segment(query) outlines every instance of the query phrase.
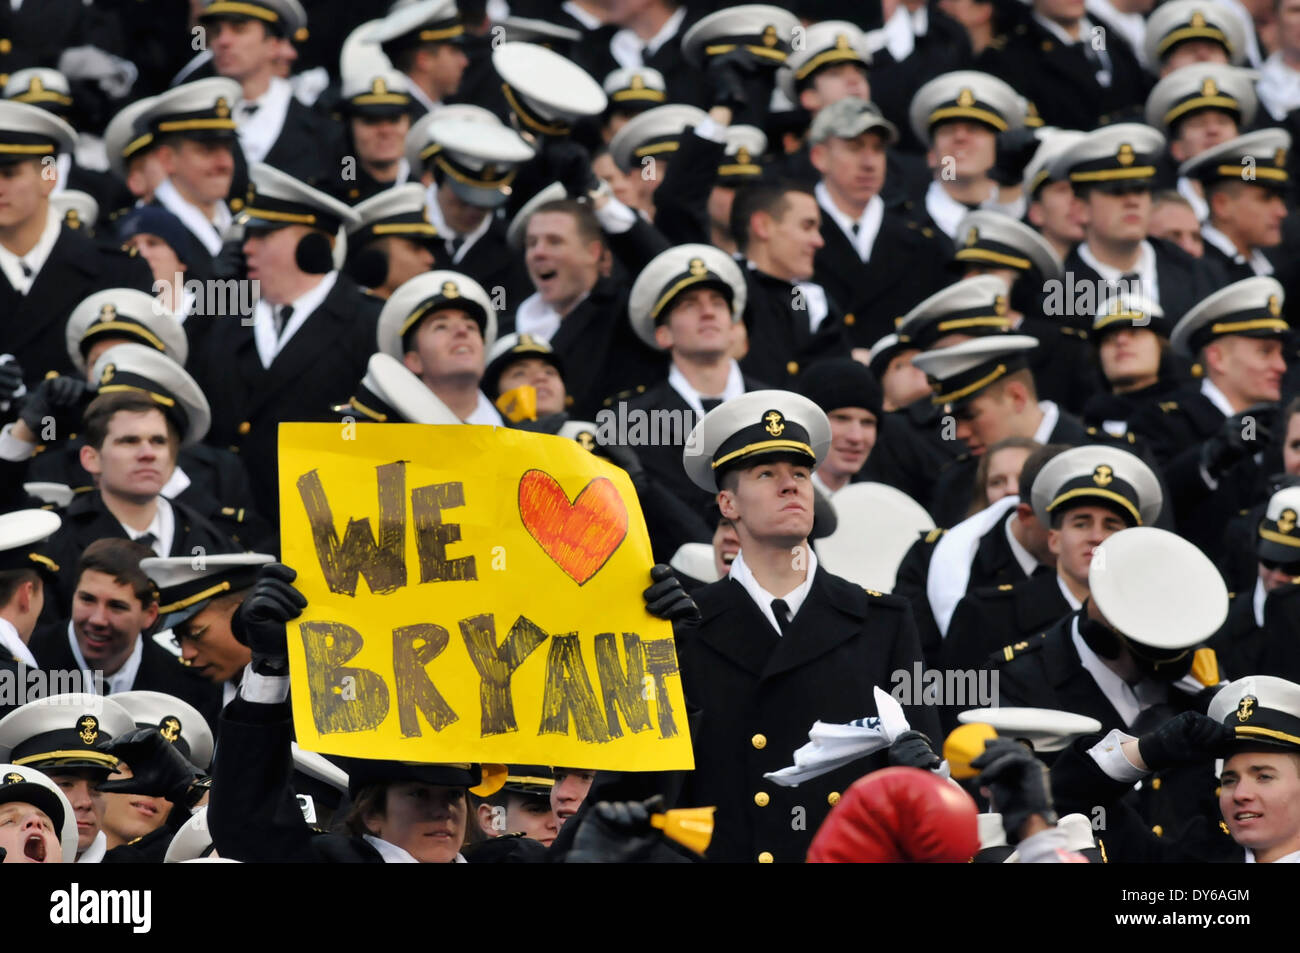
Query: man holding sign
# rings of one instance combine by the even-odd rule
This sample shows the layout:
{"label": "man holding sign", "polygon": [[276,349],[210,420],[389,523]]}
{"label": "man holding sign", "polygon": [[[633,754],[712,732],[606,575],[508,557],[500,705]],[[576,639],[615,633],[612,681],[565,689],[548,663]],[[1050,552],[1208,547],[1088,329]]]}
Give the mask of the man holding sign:
{"label": "man holding sign", "polygon": [[[738,862],[803,862],[814,832],[845,789],[863,773],[884,765],[862,760],[793,788],[776,787],[762,777],[787,765],[815,722],[844,723],[876,712],[873,687],[890,688],[892,674],[922,664],[917,629],[904,599],[863,589],[822,569],[807,539],[813,523],[813,470],[823,460],[832,439],[827,415],[804,396],[770,389],[734,398],[707,414],[693,431],[682,455],[687,473],[698,486],[716,494],[722,516],[733,523],[742,543],[727,578],[695,591],[702,619],[678,630],[678,650],[684,694],[701,712],[695,736],[696,765],[677,800],[680,806],[717,805],[715,829],[707,860]],[[911,726],[938,739],[939,726],[935,707],[904,708]]]}

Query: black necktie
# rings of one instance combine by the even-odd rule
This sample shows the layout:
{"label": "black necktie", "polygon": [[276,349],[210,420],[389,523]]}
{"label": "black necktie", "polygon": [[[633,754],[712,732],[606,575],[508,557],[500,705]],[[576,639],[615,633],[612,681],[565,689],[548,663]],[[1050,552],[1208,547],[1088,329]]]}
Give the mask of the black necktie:
{"label": "black necktie", "polygon": [[707,398],[701,397],[700,402],[704,413],[707,414],[723,403],[722,398]]}
{"label": "black necktie", "polygon": [[283,334],[285,326],[286,327],[293,315],[294,309],[292,305],[285,305],[274,309],[274,318],[277,341]]}
{"label": "black necktie", "polygon": [[777,621],[782,636],[788,635],[788,630],[790,623],[790,612],[788,604],[782,599],[774,599],[771,604],[772,611]]}
{"label": "black necktie", "polygon": [[447,245],[451,256],[454,259],[456,255],[464,244],[464,238],[460,236],[458,236],[447,239]]}
{"label": "black necktie", "polygon": [[148,532],[138,537],[134,541],[151,549],[158,540],[156,535],[150,532]]}
{"label": "black necktie", "polygon": [[24,277],[31,278],[33,274],[31,267],[24,261],[20,261],[20,266]]}
{"label": "black necktie", "polygon": [[258,111],[260,103],[247,103],[240,107],[241,111],[245,116],[250,117],[254,115]]}

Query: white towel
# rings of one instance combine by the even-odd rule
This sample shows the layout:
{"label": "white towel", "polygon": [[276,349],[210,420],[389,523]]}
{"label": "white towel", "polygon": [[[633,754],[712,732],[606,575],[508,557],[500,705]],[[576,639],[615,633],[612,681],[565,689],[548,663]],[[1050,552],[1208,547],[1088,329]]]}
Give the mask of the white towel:
{"label": "white towel", "polygon": [[932,613],[941,634],[945,636],[957,604],[966,593],[970,575],[971,564],[981,538],[1003,519],[1007,512],[1019,503],[1019,497],[1011,496],[1002,499],[950,529],[936,545],[929,569],[926,590]]}

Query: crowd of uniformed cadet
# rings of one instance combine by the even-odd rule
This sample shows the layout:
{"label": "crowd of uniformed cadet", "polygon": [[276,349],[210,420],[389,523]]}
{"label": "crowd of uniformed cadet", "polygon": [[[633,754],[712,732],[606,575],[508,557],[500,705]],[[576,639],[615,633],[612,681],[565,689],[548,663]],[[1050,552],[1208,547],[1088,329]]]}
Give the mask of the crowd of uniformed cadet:
{"label": "crowd of uniformed cadet", "polygon": [[[357,862],[1188,861],[1300,862],[1300,358],[1290,321],[1300,239],[1290,130],[1300,124],[1300,0],[789,0],[778,6],[695,0],[397,0],[390,8],[335,0],[16,0],[0,6],[0,725],[0,847],[6,862],[348,861]],[[425,764],[318,756],[292,742],[286,630],[306,604],[278,559],[277,425],[289,421],[507,426],[571,438],[630,473],[658,563],[647,568],[646,611],[672,622],[696,765],[692,772],[614,772],[564,765]]]}

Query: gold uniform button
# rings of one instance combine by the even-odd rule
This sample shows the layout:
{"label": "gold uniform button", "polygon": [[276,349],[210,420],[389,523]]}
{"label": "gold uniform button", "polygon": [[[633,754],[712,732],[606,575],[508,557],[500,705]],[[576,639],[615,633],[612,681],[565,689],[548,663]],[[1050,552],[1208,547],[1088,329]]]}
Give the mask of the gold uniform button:
{"label": "gold uniform button", "polygon": [[840,792],[831,792],[826,799],[831,806],[837,805],[841,799],[841,795]]}
{"label": "gold uniform button", "polygon": [[0,39],[0,54],[8,55],[12,50],[12,42],[8,38]]}
{"label": "gold uniform button", "polygon": [[759,854],[757,858],[758,863],[763,864],[769,864],[774,862],[774,857],[772,853],[765,851]]}
{"label": "gold uniform button", "polygon": [[247,435],[251,430],[251,423],[247,421],[239,423],[237,430],[240,435]]}
{"label": "gold uniform button", "polygon": [[1153,833],[1158,837],[1163,837],[1163,826],[1156,824],[1152,829]]}
{"label": "gold uniform button", "polygon": [[770,802],[770,796],[767,792],[759,791],[754,796],[754,803],[759,807],[766,807]]}
{"label": "gold uniform button", "polygon": [[1151,784],[1152,790],[1158,790],[1161,788],[1162,782],[1160,778],[1157,777],[1152,779]]}
{"label": "gold uniform button", "polygon": [[761,734],[756,734],[752,737],[751,742],[754,748],[760,750],[766,746],[767,742],[765,735]]}
{"label": "gold uniform button", "polygon": [[854,325],[856,319],[854,314],[850,313],[844,316],[844,324],[850,326]]}
{"label": "gold uniform button", "polygon": [[796,375],[799,370],[799,364],[795,361],[789,361],[786,366],[787,373],[791,375]]}

